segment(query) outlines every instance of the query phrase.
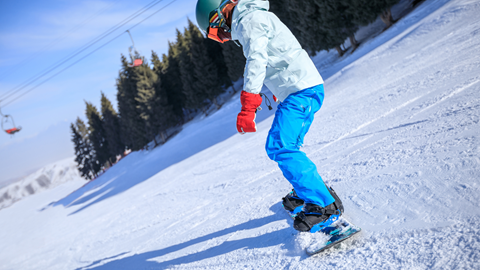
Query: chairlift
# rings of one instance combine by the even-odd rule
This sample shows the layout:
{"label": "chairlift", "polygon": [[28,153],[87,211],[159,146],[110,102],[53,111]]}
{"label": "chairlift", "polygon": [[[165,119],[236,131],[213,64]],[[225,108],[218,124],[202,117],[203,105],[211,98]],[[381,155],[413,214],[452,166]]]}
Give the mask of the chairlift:
{"label": "chairlift", "polygon": [[139,54],[134,45],[134,41],[132,36],[129,30],[126,30],[130,37],[132,42],[132,46],[129,47],[129,53],[132,60],[132,63],[127,65],[129,66],[127,67],[135,67],[140,66],[142,65],[144,61],[144,57]]}
{"label": "chairlift", "polygon": [[13,117],[10,115],[5,115],[0,111],[1,123],[1,127],[3,131],[4,131],[8,134],[13,135],[21,130],[22,129],[19,125],[18,127],[15,125]]}

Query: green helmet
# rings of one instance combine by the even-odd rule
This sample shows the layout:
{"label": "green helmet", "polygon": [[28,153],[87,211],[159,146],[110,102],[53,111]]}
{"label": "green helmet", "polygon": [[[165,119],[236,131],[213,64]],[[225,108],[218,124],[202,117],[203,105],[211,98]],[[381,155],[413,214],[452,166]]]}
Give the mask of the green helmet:
{"label": "green helmet", "polygon": [[197,23],[201,30],[205,31],[206,33],[209,26],[209,16],[211,12],[219,7],[223,0],[198,0],[196,7],[196,15]]}

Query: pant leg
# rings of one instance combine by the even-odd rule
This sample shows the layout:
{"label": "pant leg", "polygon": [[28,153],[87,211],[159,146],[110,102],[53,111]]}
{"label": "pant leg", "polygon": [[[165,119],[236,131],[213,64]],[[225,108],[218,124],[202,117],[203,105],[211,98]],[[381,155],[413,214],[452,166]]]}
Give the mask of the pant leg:
{"label": "pant leg", "polygon": [[303,143],[303,139],[309,128],[314,118],[314,114],[319,110],[323,102],[324,93],[323,90],[323,84],[292,94],[278,106],[273,123],[268,135],[266,145],[266,150],[269,157],[273,160],[277,162],[285,177],[293,186],[298,196],[303,199],[306,203],[312,203],[324,207],[334,202],[334,198],[330,194],[322,179],[319,174],[315,165],[299,148]]}

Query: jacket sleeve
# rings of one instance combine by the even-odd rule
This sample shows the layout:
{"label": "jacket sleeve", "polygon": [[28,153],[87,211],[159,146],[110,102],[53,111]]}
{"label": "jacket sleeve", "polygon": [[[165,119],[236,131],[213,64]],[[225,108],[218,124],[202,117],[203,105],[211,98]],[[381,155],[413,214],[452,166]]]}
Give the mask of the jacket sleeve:
{"label": "jacket sleeve", "polygon": [[261,92],[266,73],[266,68],[268,61],[267,47],[269,40],[268,38],[269,26],[268,20],[258,12],[254,12],[247,17],[243,18],[239,25],[239,40],[243,47],[244,55],[247,59],[244,74],[244,91],[256,94]]}

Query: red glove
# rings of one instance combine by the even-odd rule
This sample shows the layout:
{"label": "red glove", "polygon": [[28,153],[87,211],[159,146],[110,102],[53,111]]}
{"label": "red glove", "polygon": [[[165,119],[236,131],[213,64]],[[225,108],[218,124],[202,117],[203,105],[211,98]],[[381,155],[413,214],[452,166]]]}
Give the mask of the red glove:
{"label": "red glove", "polygon": [[240,112],[237,117],[237,131],[242,134],[249,132],[256,132],[256,125],[255,121],[257,108],[261,105],[262,99],[260,94],[256,94],[245,92],[247,91],[242,91],[241,96],[241,100],[242,108]]}

